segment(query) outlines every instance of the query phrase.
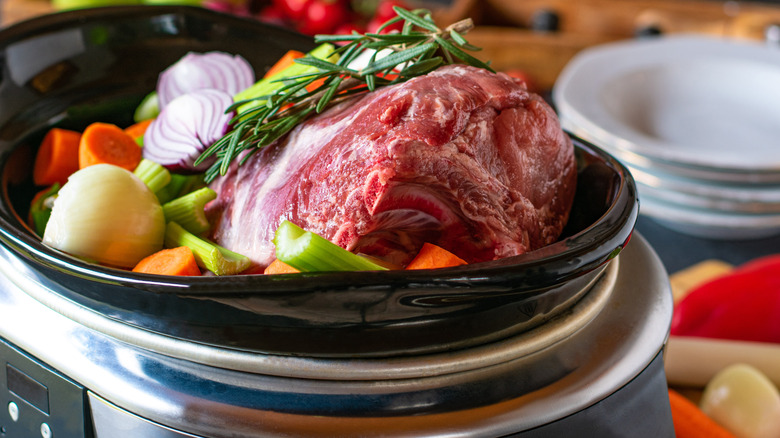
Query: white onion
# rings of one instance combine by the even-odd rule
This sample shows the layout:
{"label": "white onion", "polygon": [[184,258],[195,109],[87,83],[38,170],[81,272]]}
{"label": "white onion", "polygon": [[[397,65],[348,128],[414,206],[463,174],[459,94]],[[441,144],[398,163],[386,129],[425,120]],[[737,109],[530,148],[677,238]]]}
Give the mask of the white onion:
{"label": "white onion", "polygon": [[780,438],[780,393],[769,378],[761,372],[753,367],[745,364],[735,364],[724,369],[714,376],[706,386],[700,402],[702,410],[710,417],[740,438]]}
{"label": "white onion", "polygon": [[92,261],[116,267],[132,268],[143,258],[162,249],[166,224],[162,209],[157,198],[140,179],[127,170],[108,164],[97,164],[80,170],[71,175],[67,182],[59,191],[43,236],[43,243],[67,253]]}
{"label": "white onion", "polygon": [[179,60],[161,73],[158,80],[157,89],[159,104],[161,110],[177,97],[195,90],[206,89],[215,89],[223,91],[232,96],[254,84],[255,80],[254,72],[251,66],[242,56],[215,51],[204,53],[189,52]]}
{"label": "white onion", "polygon": [[204,89],[194,91],[178,97],[168,104],[151,124],[144,135],[143,156],[174,171],[203,171],[213,163],[215,156],[196,167],[194,162],[204,150],[226,133],[234,112],[226,113],[227,108],[233,103],[232,96],[224,91],[212,89]]}

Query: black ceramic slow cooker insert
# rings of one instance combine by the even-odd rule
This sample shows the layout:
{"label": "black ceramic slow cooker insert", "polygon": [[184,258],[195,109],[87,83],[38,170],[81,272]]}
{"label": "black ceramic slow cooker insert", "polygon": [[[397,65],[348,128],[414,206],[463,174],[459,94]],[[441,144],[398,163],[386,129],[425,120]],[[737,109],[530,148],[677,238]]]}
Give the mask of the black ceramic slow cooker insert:
{"label": "black ceramic slow cooker insert", "polygon": [[632,177],[620,163],[594,145],[573,137],[578,161],[578,189],[570,223],[558,243],[518,257],[434,271],[180,278],[163,278],[95,266],[42,245],[24,223],[34,188],[30,180],[31,159],[45,131],[53,126],[80,130],[95,119],[129,126],[134,108],[154,86],[159,72],[188,52],[218,50],[244,55],[260,74],[288,49],[307,50],[315,45],[309,38],[250,20],[189,7],[113,7],[54,14],[0,30],[0,158],[3,170],[0,227],[0,310],[0,356],[7,363],[0,380],[5,410],[0,410],[0,436],[49,429],[55,437],[168,436],[224,437],[289,436],[627,436],[673,436],[661,357],[671,315],[671,297],[663,268],[651,248],[633,230],[639,206]]}

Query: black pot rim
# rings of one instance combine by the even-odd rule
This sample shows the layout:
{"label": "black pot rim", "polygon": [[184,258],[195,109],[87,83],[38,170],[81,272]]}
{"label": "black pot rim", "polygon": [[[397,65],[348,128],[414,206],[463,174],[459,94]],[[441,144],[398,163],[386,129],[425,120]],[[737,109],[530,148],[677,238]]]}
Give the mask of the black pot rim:
{"label": "black pot rim", "polygon": [[[609,154],[590,143],[570,134],[583,169],[595,163],[605,172],[604,197],[610,205],[598,207],[599,217],[561,240],[536,251],[504,259],[436,270],[189,277],[161,277],[94,265],[48,247],[28,229],[9,200],[9,185],[4,171],[0,207],[0,244],[23,262],[45,287],[104,315],[127,324],[189,340],[250,350],[305,354],[391,354],[400,351],[418,351],[438,345],[458,347],[467,345],[470,337],[488,339],[491,335],[533,326],[561,311],[560,307],[583,293],[577,288],[598,273],[629,242],[639,210],[635,184],[627,168]],[[282,38],[285,44],[301,48],[314,45],[307,37],[255,21],[194,7],[172,6],[121,6],[58,13],[23,22],[0,31],[0,51],[9,44],[45,32],[73,29],[95,22],[107,27],[131,18],[138,23],[170,16],[181,22],[196,21],[192,28],[212,39],[209,26],[218,23],[220,28]],[[22,141],[19,137],[10,141],[0,138],[0,163],[5,169],[9,152]],[[224,304],[224,300],[254,300],[260,303],[259,310],[245,311]]]}

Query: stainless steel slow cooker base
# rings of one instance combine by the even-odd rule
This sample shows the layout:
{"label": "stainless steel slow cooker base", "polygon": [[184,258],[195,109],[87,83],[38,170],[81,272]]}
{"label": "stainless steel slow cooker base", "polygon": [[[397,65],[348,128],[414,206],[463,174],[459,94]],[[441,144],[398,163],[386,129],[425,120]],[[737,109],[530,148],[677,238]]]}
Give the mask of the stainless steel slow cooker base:
{"label": "stainless steel slow cooker base", "polygon": [[[616,260],[612,260],[595,283],[587,284],[588,293],[564,315],[531,331],[501,341],[457,351],[395,358],[329,359],[261,354],[187,342],[127,326],[48,293],[24,275],[24,265],[6,251],[2,257],[10,262],[0,267],[0,355],[8,364],[0,372],[0,384],[8,382],[0,397],[5,409],[0,412],[0,436],[39,436],[47,429],[53,437],[142,437],[367,436],[520,436],[525,437],[608,436],[674,437],[662,363],[662,353],[671,317],[672,301],[666,273],[654,252],[637,234]],[[81,421],[73,417],[72,410],[81,412]]]}

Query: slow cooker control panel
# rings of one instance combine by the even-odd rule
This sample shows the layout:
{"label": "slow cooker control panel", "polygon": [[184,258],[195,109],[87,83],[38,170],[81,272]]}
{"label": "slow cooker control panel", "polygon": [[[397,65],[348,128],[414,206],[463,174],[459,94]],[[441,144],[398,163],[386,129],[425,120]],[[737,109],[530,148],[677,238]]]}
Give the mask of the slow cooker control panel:
{"label": "slow cooker control panel", "polygon": [[28,438],[93,438],[92,429],[88,424],[88,410],[86,390],[82,387],[0,338],[0,425],[0,437],[5,438],[23,437]]}

